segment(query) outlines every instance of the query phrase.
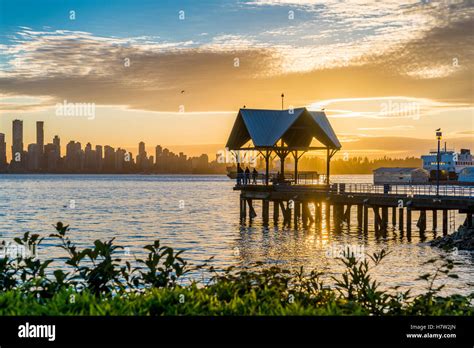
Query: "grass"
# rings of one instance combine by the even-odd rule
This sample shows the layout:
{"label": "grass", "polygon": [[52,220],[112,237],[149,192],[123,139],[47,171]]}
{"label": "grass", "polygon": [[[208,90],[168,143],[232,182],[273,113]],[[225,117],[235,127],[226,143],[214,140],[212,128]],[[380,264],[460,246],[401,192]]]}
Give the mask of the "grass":
{"label": "grass", "polygon": [[[447,258],[427,260],[436,265],[436,272],[422,275],[418,278],[426,282],[426,292],[413,297],[409,291],[400,292],[396,287],[388,291],[382,291],[378,282],[371,277],[370,270],[380,264],[387,254],[384,250],[359,260],[348,254],[340,261],[345,265],[345,271],[338,277],[334,277],[334,285],[330,287],[321,282],[322,274],[316,271],[306,272],[302,269],[291,271],[276,267],[265,268],[260,264],[218,272],[207,265],[189,266],[179,252],[155,242],[144,247],[149,253],[146,259],[137,261],[138,267],[134,267],[128,262],[122,262],[117,254],[121,247],[113,245],[113,240],[106,242],[96,241],[93,248],[78,250],[67,236],[68,227],[58,222],[54,236],[59,240],[58,246],[66,250],[69,256],[65,262],[73,271],[48,270],[51,260],[41,261],[30,257],[11,259],[0,259],[0,315],[70,315],[74,316],[133,315],[207,315],[216,316],[249,315],[253,316],[306,315],[474,315],[473,296],[455,295],[442,297],[438,295],[443,286],[441,277],[457,277],[451,272],[455,264]],[[211,273],[211,279],[205,283],[194,282],[185,286],[179,285],[179,280],[190,271],[200,269]],[[27,234],[15,241],[20,245],[35,247],[43,240],[37,235]]]}

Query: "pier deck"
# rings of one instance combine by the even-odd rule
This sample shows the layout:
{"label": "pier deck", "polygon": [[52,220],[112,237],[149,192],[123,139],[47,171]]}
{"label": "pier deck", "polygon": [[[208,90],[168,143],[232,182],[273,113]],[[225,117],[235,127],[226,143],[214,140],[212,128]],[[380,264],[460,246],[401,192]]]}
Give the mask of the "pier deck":
{"label": "pier deck", "polygon": [[[445,235],[448,231],[448,219],[450,211],[456,211],[461,214],[466,214],[465,224],[472,226],[472,218],[474,211],[474,187],[445,186],[440,188],[439,195],[436,194],[436,187],[432,185],[382,185],[337,183],[330,185],[291,185],[287,184],[265,185],[236,185],[233,190],[240,191],[240,215],[242,219],[258,217],[252,201],[262,200],[262,218],[265,225],[269,219],[269,205],[273,203],[273,218],[277,222],[281,213],[284,225],[291,225],[292,219],[295,226],[301,221],[306,226],[315,222],[321,221],[323,207],[325,212],[325,218],[329,219],[332,210],[334,223],[351,222],[351,207],[357,207],[357,222],[364,231],[368,231],[369,211],[373,211],[373,223],[376,231],[385,230],[389,222],[389,209],[391,209],[391,221],[394,226],[398,224],[398,228],[403,231],[405,227],[408,234],[412,230],[412,211],[420,211],[417,225],[420,231],[426,230],[427,221],[426,212],[431,210],[433,230],[437,228],[437,212],[442,210],[442,230]],[[314,205],[314,209],[309,209],[310,205]]]}

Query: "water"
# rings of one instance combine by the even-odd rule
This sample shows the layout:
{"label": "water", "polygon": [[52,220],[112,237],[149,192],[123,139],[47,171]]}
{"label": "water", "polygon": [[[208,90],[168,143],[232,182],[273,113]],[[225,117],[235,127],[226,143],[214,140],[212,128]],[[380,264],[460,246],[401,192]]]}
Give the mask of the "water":
{"label": "water", "polygon": [[[79,247],[90,247],[95,239],[105,240],[115,238],[117,244],[127,247],[131,255],[144,257],[143,246],[157,239],[161,240],[162,244],[185,250],[185,259],[194,264],[199,264],[213,256],[212,264],[218,268],[260,261],[268,265],[278,265],[290,268],[303,266],[307,269],[315,268],[326,271],[328,275],[338,276],[343,268],[335,258],[339,249],[349,246],[356,250],[371,253],[385,248],[392,252],[382,264],[371,272],[386,287],[397,286],[417,292],[425,289],[425,282],[415,280],[418,276],[433,270],[434,265],[422,265],[426,260],[446,253],[422,243],[416,225],[417,212],[413,217],[414,224],[410,241],[390,224],[387,234],[377,236],[372,229],[366,234],[360,232],[356,223],[338,229],[314,226],[306,230],[283,229],[281,225],[264,227],[261,220],[261,206],[256,204],[257,217],[252,224],[239,225],[239,193],[232,190],[234,182],[223,176],[184,176],[174,175],[164,176],[114,175],[0,175],[0,239],[10,240],[29,231],[45,236],[54,231],[52,224],[61,221],[71,226],[70,236]],[[446,285],[444,293],[470,293],[474,282],[473,255],[467,252],[449,253],[451,258],[462,263],[453,270],[460,278],[443,280]],[[39,258],[60,257],[64,255],[54,239],[46,238],[38,252]],[[332,180],[342,182],[371,182],[371,175],[334,176]],[[435,233],[429,231],[425,233],[425,242],[433,238]],[[456,223],[461,225],[463,216],[458,214]],[[430,214],[428,214],[428,231],[431,226]],[[356,221],[354,208],[352,222]],[[369,221],[369,229],[374,227]]]}

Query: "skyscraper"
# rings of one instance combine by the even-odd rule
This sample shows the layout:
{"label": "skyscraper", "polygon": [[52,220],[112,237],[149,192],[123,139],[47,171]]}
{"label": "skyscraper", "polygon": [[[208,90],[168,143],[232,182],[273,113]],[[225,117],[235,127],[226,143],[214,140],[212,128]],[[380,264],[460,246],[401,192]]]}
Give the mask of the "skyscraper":
{"label": "skyscraper", "polygon": [[40,167],[39,159],[40,157],[39,151],[40,153],[39,147],[37,143],[33,143],[28,145],[27,164],[27,169],[30,171],[37,171]]}
{"label": "skyscraper", "polygon": [[145,148],[145,144],[144,142],[140,142],[139,145],[139,149],[137,157],[137,165],[139,170],[144,170],[148,168],[148,163],[147,154]]}
{"label": "skyscraper", "polygon": [[145,144],[144,142],[140,142],[139,145],[139,154],[145,153]]}
{"label": "skyscraper", "polygon": [[38,149],[40,153],[43,153],[44,149],[44,122],[42,121],[37,121],[36,126],[36,140],[37,138],[36,144],[38,145]]}
{"label": "skyscraper", "polygon": [[53,144],[57,146],[58,150],[58,154],[60,158],[61,155],[60,138],[59,139],[58,135],[54,135],[56,136],[53,139]]}
{"label": "skyscraper", "polygon": [[5,134],[1,133],[0,134],[0,171],[5,169],[7,164],[6,159],[6,147]]}
{"label": "skyscraper", "polygon": [[12,144],[12,161],[16,163],[20,162],[21,164],[24,149],[23,151],[23,121],[21,120],[15,120],[13,121]]}
{"label": "skyscraper", "polygon": [[57,171],[58,169],[60,157],[59,156],[58,149],[59,147],[55,144],[53,144],[49,143],[51,144],[47,144],[44,146],[45,160],[45,167],[48,171],[53,172]]}
{"label": "skyscraper", "polygon": [[125,157],[126,151],[120,148],[118,148],[115,154],[115,170],[119,172],[121,172],[124,168],[125,161]]}
{"label": "skyscraper", "polygon": [[100,145],[96,145],[95,150],[97,167],[98,171],[100,171],[102,170],[103,160],[103,147]]}
{"label": "skyscraper", "polygon": [[36,133],[37,157],[36,161],[37,161],[39,168],[40,169],[44,167],[45,166],[44,159],[44,122],[42,121],[37,121],[36,126]]}
{"label": "skyscraper", "polygon": [[66,149],[66,166],[68,170],[75,171],[79,171],[82,169],[83,159],[83,155],[80,142],[76,142],[73,140],[67,144]]}
{"label": "skyscraper", "polygon": [[115,150],[112,146],[105,145],[104,147],[104,151],[103,168],[104,172],[114,172],[115,170]]}

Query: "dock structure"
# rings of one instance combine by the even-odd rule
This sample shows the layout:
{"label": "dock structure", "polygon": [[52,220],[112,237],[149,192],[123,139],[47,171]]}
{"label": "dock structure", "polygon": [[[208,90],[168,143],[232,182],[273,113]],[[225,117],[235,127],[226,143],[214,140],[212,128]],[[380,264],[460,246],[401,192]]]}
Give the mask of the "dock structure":
{"label": "dock structure", "polygon": [[[422,233],[428,230],[436,231],[438,227],[437,222],[438,211],[442,211],[442,234],[448,234],[448,216],[451,211],[466,215],[465,221],[467,225],[472,224],[472,217],[474,213],[474,187],[445,187],[447,194],[436,196],[434,186],[391,186],[391,191],[387,193],[385,187],[366,184],[347,184],[340,183],[330,185],[329,190],[326,185],[243,185],[235,186],[234,190],[240,191],[241,211],[241,219],[258,217],[252,202],[261,201],[264,208],[261,213],[264,224],[269,222],[269,207],[273,204],[273,220],[278,223],[281,214],[283,225],[290,227],[292,223],[294,227],[307,227],[314,223],[321,223],[325,218],[327,227],[331,224],[339,225],[343,223],[351,224],[351,212],[354,211],[354,222],[364,232],[368,232],[370,220],[373,224],[373,229],[377,232],[386,232],[390,224],[408,235],[412,234],[413,222],[412,218],[414,212],[418,212],[417,229]],[[254,213],[250,217],[247,213],[246,206]],[[432,217],[430,226],[428,222],[428,217]]]}
{"label": "dock structure", "polygon": [[[413,213],[417,212],[418,218],[416,226],[421,234],[428,229],[437,230],[438,212],[442,211],[442,232],[447,235],[452,211],[466,215],[465,224],[472,225],[474,210],[474,187],[443,186],[438,193],[434,185],[379,185],[351,183],[335,183],[330,181],[330,160],[341,146],[324,112],[307,111],[305,107],[291,110],[268,110],[240,109],[227,143],[227,148],[235,153],[237,159],[241,158],[239,151],[257,151],[265,159],[266,169],[260,184],[250,184],[240,180],[233,190],[240,191],[240,218],[253,220],[258,216],[253,202],[261,201],[261,217],[264,225],[269,223],[271,207],[273,207],[273,221],[278,224],[281,219],[284,226],[307,227],[313,224],[322,224],[324,219],[327,226],[339,227],[342,223],[351,224],[351,212],[355,212],[357,226],[365,233],[369,230],[369,221],[376,232],[386,232],[390,225],[410,236],[413,228]],[[304,153],[322,149],[325,153],[327,166],[324,182],[317,181],[309,184],[298,175],[298,161]],[[286,180],[284,162],[289,153],[294,157],[294,176],[292,180]],[[280,158],[280,167],[279,176],[271,179],[269,173],[269,163],[273,156]],[[315,139],[322,146],[311,146]],[[430,227],[427,218],[432,217]]]}

